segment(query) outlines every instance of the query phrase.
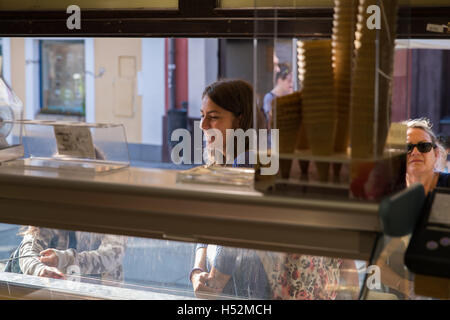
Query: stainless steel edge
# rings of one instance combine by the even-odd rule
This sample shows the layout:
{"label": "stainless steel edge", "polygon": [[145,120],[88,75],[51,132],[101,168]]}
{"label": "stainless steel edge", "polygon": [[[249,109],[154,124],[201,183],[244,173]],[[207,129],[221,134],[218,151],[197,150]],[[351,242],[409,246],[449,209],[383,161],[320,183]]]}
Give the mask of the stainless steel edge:
{"label": "stainless steel edge", "polygon": [[368,257],[373,244],[374,235],[379,232],[378,204],[350,201],[334,201],[323,199],[290,198],[266,196],[249,188],[236,188],[224,186],[189,185],[176,183],[176,171],[128,168],[106,175],[86,175],[65,172],[0,168],[0,222],[131,235],[183,241],[199,241],[254,248],[287,251],[299,250],[307,253],[359,258]]}

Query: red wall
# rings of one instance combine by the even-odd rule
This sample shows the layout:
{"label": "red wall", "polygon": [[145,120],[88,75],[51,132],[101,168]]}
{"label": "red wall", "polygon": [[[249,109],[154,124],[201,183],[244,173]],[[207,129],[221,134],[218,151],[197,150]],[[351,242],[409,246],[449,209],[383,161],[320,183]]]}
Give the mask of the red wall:
{"label": "red wall", "polygon": [[[175,52],[175,59],[176,67],[175,72],[176,82],[176,108],[181,108],[181,102],[188,101],[188,39],[176,39],[175,42],[176,49]],[[165,41],[165,109],[167,113],[169,106],[168,76],[167,63],[168,65],[168,38]]]}
{"label": "red wall", "polygon": [[392,122],[397,122],[406,120],[411,117],[411,103],[412,71],[411,67],[412,57],[412,52],[408,49],[395,50],[395,57],[393,77],[392,88]]}

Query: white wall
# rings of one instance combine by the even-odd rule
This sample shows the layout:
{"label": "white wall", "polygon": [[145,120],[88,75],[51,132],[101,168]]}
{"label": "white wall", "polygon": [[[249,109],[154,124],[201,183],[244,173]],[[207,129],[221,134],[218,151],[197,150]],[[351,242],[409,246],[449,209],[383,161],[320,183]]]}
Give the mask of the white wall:
{"label": "white wall", "polygon": [[95,69],[95,55],[94,38],[85,38],[85,76],[86,96],[85,95],[86,102],[86,109],[85,122],[95,123],[95,76],[97,73]]}
{"label": "white wall", "polygon": [[201,96],[205,87],[211,83],[217,80],[218,70],[218,39],[189,39],[188,48],[188,84],[189,82],[188,90],[189,110],[188,117],[200,118]]}
{"label": "white wall", "polygon": [[205,55],[206,77],[206,85],[207,85],[217,80],[218,76],[218,71],[219,61],[218,57],[219,54],[218,49],[219,51],[218,43],[219,43],[217,39],[205,39]]}
{"label": "white wall", "polygon": [[142,95],[142,144],[162,145],[162,119],[165,113],[165,72],[164,68],[165,64],[165,39],[161,38],[142,38],[142,71],[138,76],[138,94]]}
{"label": "white wall", "polygon": [[34,119],[36,114],[39,112],[40,103],[39,99],[39,44],[37,39],[31,38],[25,38],[25,65],[26,63],[25,72],[26,85],[25,114],[25,119]]}

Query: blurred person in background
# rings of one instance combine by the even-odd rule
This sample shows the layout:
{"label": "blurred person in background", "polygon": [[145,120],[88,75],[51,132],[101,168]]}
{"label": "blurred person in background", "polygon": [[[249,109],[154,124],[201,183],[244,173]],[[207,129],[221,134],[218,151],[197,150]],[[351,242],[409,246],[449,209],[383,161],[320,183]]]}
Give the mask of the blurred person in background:
{"label": "blurred person in background", "polygon": [[122,263],[125,252],[127,236],[107,235],[88,232],[70,231],[29,226],[21,233],[23,240],[13,255],[17,257],[25,257],[12,260],[6,267],[5,271],[58,279],[66,279],[68,275],[77,274],[83,277],[83,281],[89,278],[108,282],[108,284],[121,283],[124,279]]}
{"label": "blurred person in background", "polygon": [[264,96],[263,103],[263,109],[269,129],[271,128],[272,124],[272,105],[275,98],[290,94],[294,92],[293,87],[293,76],[291,70],[287,64],[278,64],[279,70],[276,74],[274,79],[275,85],[273,89]]}

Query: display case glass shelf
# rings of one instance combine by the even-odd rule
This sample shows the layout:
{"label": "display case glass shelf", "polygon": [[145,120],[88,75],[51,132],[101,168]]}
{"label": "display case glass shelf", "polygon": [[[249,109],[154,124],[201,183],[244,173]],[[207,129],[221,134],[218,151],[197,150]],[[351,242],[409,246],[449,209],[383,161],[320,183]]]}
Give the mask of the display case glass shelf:
{"label": "display case glass shelf", "polygon": [[128,166],[130,162],[124,126],[120,124],[104,123],[93,123],[58,121],[43,120],[23,120],[18,122],[24,127],[24,142],[27,152],[25,159],[3,163],[7,166],[23,166],[29,168],[36,168],[52,170],[58,169],[96,174],[124,168]]}

